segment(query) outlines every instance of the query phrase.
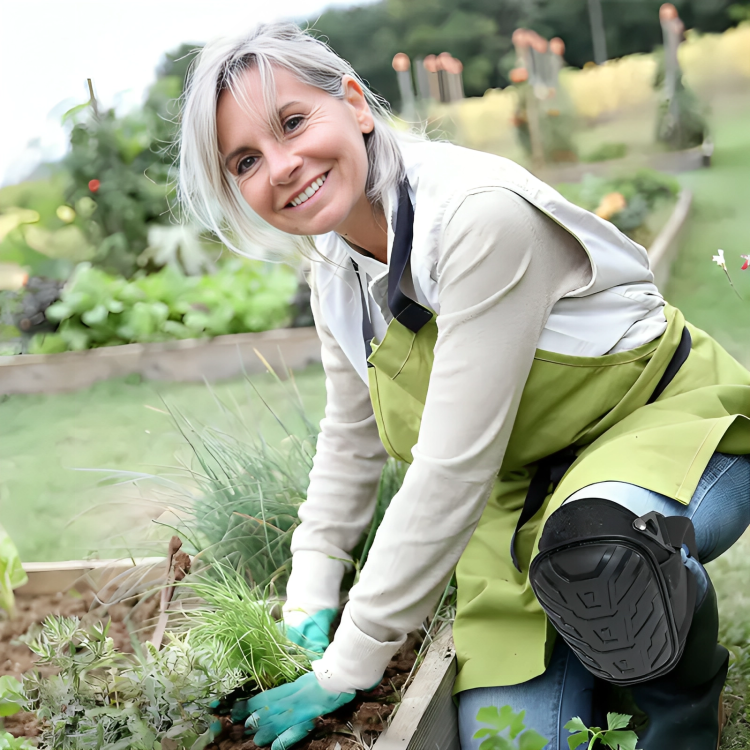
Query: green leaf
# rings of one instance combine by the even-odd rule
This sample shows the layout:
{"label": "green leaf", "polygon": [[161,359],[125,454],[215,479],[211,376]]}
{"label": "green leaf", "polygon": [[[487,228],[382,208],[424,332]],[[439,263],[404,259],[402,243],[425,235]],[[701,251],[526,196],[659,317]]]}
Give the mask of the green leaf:
{"label": "green leaf", "polygon": [[572,750],[589,741],[589,734],[588,730],[584,731],[578,732],[568,737],[568,741],[569,749]]}
{"label": "green leaf", "polygon": [[607,713],[607,724],[608,730],[616,730],[623,729],[627,727],[632,717],[631,715],[615,713]]}
{"label": "green leaf", "polygon": [[[496,734],[496,730],[486,727],[478,730],[473,736],[473,738],[478,739]],[[119,482],[119,478],[116,480]]]}
{"label": "green leaf", "polygon": [[109,313],[107,307],[103,304],[97,304],[94,308],[83,313],[81,318],[84,323],[89,326],[94,326],[103,323],[106,319]]}
{"label": "green leaf", "polygon": [[479,746],[479,750],[517,750],[514,744],[508,739],[496,733],[495,735],[484,740]]}
{"label": "green leaf", "polygon": [[45,317],[52,322],[59,322],[68,318],[73,314],[73,310],[70,305],[62,301],[57,301],[48,307],[45,311]]}
{"label": "green leaf", "polygon": [[588,732],[588,728],[582,720],[578,717],[574,717],[563,726],[570,732]]}
{"label": "green leaf", "polygon": [[525,710],[523,710],[519,713],[514,715],[511,712],[512,718],[510,723],[509,734],[510,739],[514,739],[524,730],[525,726],[524,722]]}
{"label": "green leaf", "polygon": [[518,750],[542,750],[548,744],[549,740],[531,728],[521,734],[518,738]]}
{"label": "green leaf", "polygon": [[600,740],[607,746],[614,750],[636,750],[636,744],[638,740],[636,733],[632,731],[609,730],[602,733]]}
{"label": "green leaf", "polygon": [[28,579],[24,570],[16,547],[12,540],[5,530],[0,525],[0,606],[12,615],[15,608],[14,589],[26,583]]}

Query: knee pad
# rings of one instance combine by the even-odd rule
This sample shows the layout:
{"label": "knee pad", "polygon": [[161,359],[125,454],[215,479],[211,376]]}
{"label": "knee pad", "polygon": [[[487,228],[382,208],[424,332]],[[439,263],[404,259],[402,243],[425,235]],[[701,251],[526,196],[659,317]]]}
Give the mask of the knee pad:
{"label": "knee pad", "polygon": [[609,682],[622,685],[636,684],[666,674],[676,665],[684,648],[696,604],[696,580],[682,562],[681,549],[685,544],[692,555],[697,556],[693,523],[684,517],[666,517],[654,511],[640,517],[612,501],[601,499],[582,499],[564,505],[549,517],[541,537],[538,554],[531,563],[529,579],[537,598],[553,625],[591,673]]}

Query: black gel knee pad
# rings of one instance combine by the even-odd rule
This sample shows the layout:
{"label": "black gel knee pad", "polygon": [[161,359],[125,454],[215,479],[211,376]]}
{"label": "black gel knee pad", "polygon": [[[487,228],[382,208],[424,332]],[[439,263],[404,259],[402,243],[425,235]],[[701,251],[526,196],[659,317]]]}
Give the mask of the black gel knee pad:
{"label": "black gel knee pad", "polygon": [[696,581],[682,561],[681,548],[684,543],[695,556],[695,537],[691,520],[680,517],[666,517],[654,512],[641,517],[613,502],[602,499],[584,499],[564,505],[549,517],[540,540],[539,553],[530,566],[530,583],[541,605],[556,629],[590,672],[606,681],[623,685],[636,684],[665,674],[673,668],[682,654],[695,607]]}

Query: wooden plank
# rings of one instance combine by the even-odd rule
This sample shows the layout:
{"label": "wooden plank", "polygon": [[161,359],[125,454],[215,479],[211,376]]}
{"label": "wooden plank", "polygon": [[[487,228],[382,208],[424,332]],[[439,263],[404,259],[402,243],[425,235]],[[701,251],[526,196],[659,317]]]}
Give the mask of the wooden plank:
{"label": "wooden plank", "polygon": [[452,691],[457,669],[452,634],[449,630],[431,645],[412,684],[407,690],[391,724],[375,743],[372,750],[460,750],[457,709],[453,701]]}
{"label": "wooden plank", "polygon": [[148,558],[89,560],[75,560],[55,562],[35,562],[22,564],[29,580],[26,584],[16,589],[16,593],[22,595],[37,595],[63,593],[73,588],[87,588],[98,592],[125,572],[138,570],[137,575],[143,575],[143,583],[155,582],[164,577],[165,558],[159,557]]}
{"label": "wooden plank", "polygon": [[663,293],[671,274],[671,268],[679,248],[679,236],[689,216],[693,198],[692,192],[684,188],[680,193],[672,213],[664,226],[652,243],[649,249],[649,260],[655,279],[656,284]]}
{"label": "wooden plank", "polygon": [[138,374],[146,379],[179,382],[196,382],[221,380],[247,373],[266,372],[266,366],[258,353],[283,377],[286,368],[299,369],[320,361],[321,347],[314,327],[219,336],[212,339],[187,340],[106,347],[85,351],[43,355],[0,356],[0,394],[18,394],[63,392],[87,387],[98,381]]}

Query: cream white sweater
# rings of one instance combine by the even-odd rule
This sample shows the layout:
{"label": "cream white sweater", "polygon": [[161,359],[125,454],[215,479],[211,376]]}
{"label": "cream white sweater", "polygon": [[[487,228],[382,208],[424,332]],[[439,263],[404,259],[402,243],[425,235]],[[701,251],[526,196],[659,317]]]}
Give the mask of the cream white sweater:
{"label": "cream white sweater", "polygon": [[[379,680],[389,660],[409,631],[418,628],[434,607],[482,514],[502,459],[537,345],[553,306],[567,294],[588,284],[592,274],[590,260],[576,239],[516,193],[501,187],[468,194],[443,230],[438,263],[439,293],[438,335],[433,369],[419,437],[402,489],[395,496],[379,530],[358,584],[353,587],[334,641],[314,667],[320,683],[335,692],[369,688]],[[306,501],[300,510],[301,523],[293,539],[293,567],[284,619],[293,624],[321,609],[339,606],[339,587],[351,551],[372,519],[378,478],[387,457],[379,438],[367,386],[332,334],[322,317],[313,273],[313,310],[321,340],[328,401]],[[659,304],[643,309],[640,319],[614,337],[619,343],[609,351],[633,348],[660,335],[667,325]],[[356,258],[370,280],[368,302],[377,338],[381,336],[390,317],[385,300],[387,277],[378,261]],[[417,286],[417,299],[425,297]]]}

